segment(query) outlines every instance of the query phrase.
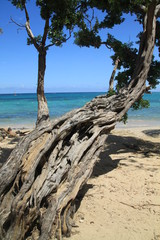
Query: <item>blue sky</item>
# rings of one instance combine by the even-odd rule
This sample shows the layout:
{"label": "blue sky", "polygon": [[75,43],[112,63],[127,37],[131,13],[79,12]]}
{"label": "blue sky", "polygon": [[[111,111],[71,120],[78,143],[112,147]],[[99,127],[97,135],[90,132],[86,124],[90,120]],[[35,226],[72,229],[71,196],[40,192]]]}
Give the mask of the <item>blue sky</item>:
{"label": "blue sky", "polygon": [[[80,48],[73,44],[73,37],[61,47],[54,47],[50,48],[47,54],[47,65],[45,79],[45,92],[73,92],[90,91],[103,92],[107,91],[109,79],[113,69],[112,61],[110,58],[112,51],[103,46],[99,49],[89,48]],[[10,2],[6,0],[0,0],[0,26],[3,30],[3,34],[0,35],[0,64],[1,68],[0,75],[0,93],[36,92],[37,80],[38,58],[37,52],[33,46],[27,46],[27,36],[25,29],[18,31],[18,27],[12,23],[10,23],[10,16],[16,21],[20,23],[25,23],[25,18],[24,13],[12,6]],[[114,34],[116,37],[125,42],[134,41],[137,34],[140,29],[139,24],[134,21],[133,17],[128,16],[125,22],[120,26],[115,27],[110,33]],[[34,6],[34,2],[33,0],[27,5],[30,18],[30,22],[34,35],[42,33],[44,23],[39,16],[39,9]],[[108,31],[103,31],[103,36],[107,35]],[[159,86],[156,90],[160,90]]]}

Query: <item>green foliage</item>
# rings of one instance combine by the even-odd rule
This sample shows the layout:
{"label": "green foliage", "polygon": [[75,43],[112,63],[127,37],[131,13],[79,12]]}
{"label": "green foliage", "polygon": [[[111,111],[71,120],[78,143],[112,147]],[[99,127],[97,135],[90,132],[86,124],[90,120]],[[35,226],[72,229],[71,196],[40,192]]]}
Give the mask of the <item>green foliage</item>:
{"label": "green foliage", "polygon": [[156,45],[158,48],[159,54],[159,58],[160,56],[160,21],[157,20],[156,27]]}
{"label": "green foliage", "polygon": [[[94,19],[94,18],[89,15],[91,14],[86,14],[84,11],[79,22],[77,25],[79,26],[80,30],[74,33],[75,40],[75,44],[76,44],[81,47],[86,46],[84,47],[88,47],[93,46],[93,47],[98,48],[101,46],[101,38],[98,34],[97,36],[98,32],[99,22],[97,18]],[[96,20],[94,21],[94,25],[92,28],[92,20]],[[92,13],[93,15],[93,12]]]}
{"label": "green foliage", "polygon": [[37,0],[36,3],[39,8],[40,6],[40,11],[42,19],[44,19],[44,20],[48,18],[50,19],[50,25],[48,31],[48,38],[51,42],[54,45],[59,46],[68,39],[73,29],[78,23],[81,17],[82,12],[81,11],[81,1],[71,0],[62,0],[58,1],[48,0]]}
{"label": "green foliage", "polygon": [[92,46],[96,48],[99,48],[101,45],[101,40],[100,36],[96,36],[94,30],[89,31],[87,28],[78,32],[74,33],[75,39],[75,43],[81,47],[84,46],[88,47]]}
{"label": "green foliage", "polygon": [[19,10],[24,10],[24,4],[28,1],[24,0],[8,0],[15,6],[17,6],[15,7],[21,9]]}
{"label": "green foliage", "polygon": [[[42,40],[42,36],[40,35],[36,36],[38,37],[34,37],[34,38],[39,45],[40,45]],[[27,39],[27,45],[29,45],[33,44],[33,43],[32,39],[28,38]]]}
{"label": "green foliage", "polygon": [[156,84],[157,86],[160,82],[160,62],[156,60],[154,60],[154,56],[152,60],[152,61],[148,75],[148,79],[147,77],[148,82],[152,89],[155,89],[156,88]]}
{"label": "green foliage", "polygon": [[143,100],[145,99],[141,98],[135,102],[132,107],[133,110],[136,110],[145,108],[149,108],[150,105],[148,100]]}
{"label": "green foliage", "polygon": [[0,28],[0,34],[4,33],[3,32],[2,28]]}
{"label": "green foliage", "polygon": [[108,98],[109,97],[115,95],[116,93],[116,91],[112,89],[111,91],[110,89],[107,93]]}
{"label": "green foliage", "polygon": [[106,14],[103,20],[100,22],[99,27],[102,28],[111,28],[116,24],[121,24],[124,20],[123,15],[122,17],[123,13],[122,9],[123,11],[124,9],[126,4],[126,0],[125,2],[124,0],[122,5],[122,1],[108,0],[109,1],[104,0],[98,1],[100,0],[90,0],[89,3],[90,7],[92,8],[96,8],[100,10]]}
{"label": "green foliage", "polygon": [[120,60],[118,67],[119,65],[119,70],[122,66],[125,69],[127,69],[131,67],[134,68],[135,66],[137,54],[138,50],[135,48],[133,48],[133,44],[132,42],[128,43],[123,43],[120,41],[116,39],[110,34],[108,34],[107,43],[108,46],[114,51],[114,55],[111,56],[113,63],[114,63],[118,56]]}
{"label": "green foliage", "polygon": [[127,123],[128,117],[128,113],[125,113],[121,119],[120,122],[123,122],[125,125]]}
{"label": "green foliage", "polygon": [[[127,86],[130,82],[136,65],[136,61],[138,53],[138,49],[136,48],[136,44],[139,44],[141,39],[141,32],[137,32],[137,40],[135,43],[131,42],[127,43],[121,41],[117,39],[111,35],[106,33],[107,38],[104,41],[102,38],[101,29],[105,29],[112,28],[116,25],[122,23],[125,19],[126,14],[130,14],[136,16],[136,21],[142,25],[143,23],[145,13],[141,9],[142,5],[147,9],[152,0],[118,0],[120,1],[114,0],[90,0],[87,2],[88,12],[92,10],[96,9],[100,10],[103,14],[103,19],[95,16],[96,20],[92,19],[92,26],[87,26],[88,19],[84,18],[82,19],[80,28],[79,32],[75,34],[75,43],[80,46],[85,46],[89,47],[92,46],[98,49],[102,44],[114,51],[114,53],[111,57],[114,65],[117,56],[120,60],[118,67],[119,71],[115,78],[116,82],[116,91],[118,91],[122,88]],[[160,62],[153,57],[148,76],[147,80],[149,85],[151,89],[156,87],[156,85],[160,83]],[[134,110],[149,107],[149,102],[140,98],[132,107]],[[157,21],[156,36],[156,40],[155,44],[159,50],[159,56],[160,54],[160,22],[158,17]],[[127,115],[124,117],[124,121],[126,121]],[[110,97],[113,93],[108,93]],[[90,16],[89,20],[92,18]]]}
{"label": "green foliage", "polygon": [[[145,108],[149,108],[150,104],[148,100],[144,100],[142,97],[134,103],[132,107],[132,110],[139,110]],[[127,123],[128,117],[128,113],[125,113],[125,114],[120,121],[121,123],[122,121],[125,125]]]}
{"label": "green foliage", "polygon": [[[114,64],[118,56],[120,60],[118,67],[119,71],[115,79],[117,82],[116,91],[119,91],[119,89],[128,85],[132,77],[135,68],[138,51],[135,44],[131,42],[128,43],[122,42],[111,35],[106,33],[107,38],[103,41],[101,34],[101,30],[112,28],[116,25],[122,23],[125,19],[124,14],[134,14],[140,24],[143,24],[144,13],[140,9],[141,3],[147,8],[152,1],[150,0],[110,0],[68,0],[60,0],[56,1],[50,0],[35,0],[36,4],[40,9],[40,15],[43,20],[49,19],[49,26],[47,29],[47,38],[50,42],[48,46],[45,46],[47,51],[49,46],[55,45],[56,46],[61,46],[70,36],[75,26],[76,26],[80,29],[74,33],[75,39],[75,43],[81,47],[83,46],[99,48],[103,44],[113,50],[114,53],[111,58]],[[148,75],[148,84],[154,89],[159,82],[160,76],[160,62],[153,58]],[[22,10],[24,10],[24,4],[29,3],[29,0],[9,0],[13,5]],[[159,49],[160,53],[160,22],[158,17],[157,22],[156,40],[155,44]],[[29,38],[26,43],[30,45],[36,42],[40,47],[42,43],[43,34],[35,37],[34,40]],[[147,106],[148,105],[141,102],[135,102],[137,103],[132,107],[136,109]],[[140,31],[137,35],[137,43],[140,43],[141,33]],[[100,17],[94,13],[100,11],[104,14]]]}
{"label": "green foliage", "polygon": [[[47,31],[47,37],[44,41],[49,40],[50,42],[46,47],[46,51],[51,45],[61,46],[62,43],[67,41],[71,35],[71,33],[76,25],[79,23],[81,18],[82,18],[82,14],[85,2],[86,1],[72,0],[61,0],[57,1],[49,0],[35,0],[36,6],[41,9],[40,10],[40,15],[43,20],[49,20],[49,27],[43,31]],[[30,2],[29,1],[23,0],[9,0],[13,5],[22,10],[25,10],[26,4]],[[42,45],[43,34],[42,34],[35,37],[34,36],[34,40],[30,38],[26,41],[28,45],[35,44],[35,43],[40,46]]]}

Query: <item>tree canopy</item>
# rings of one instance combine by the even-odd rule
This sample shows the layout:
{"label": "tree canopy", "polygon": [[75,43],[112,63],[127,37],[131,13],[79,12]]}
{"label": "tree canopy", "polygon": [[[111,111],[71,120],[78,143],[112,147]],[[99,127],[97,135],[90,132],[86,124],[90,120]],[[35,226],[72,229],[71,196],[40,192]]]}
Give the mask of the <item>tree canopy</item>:
{"label": "tree canopy", "polygon": [[[67,41],[68,38],[70,37],[74,27],[76,23],[80,21],[82,14],[81,10],[83,1],[75,0],[76,1],[70,0],[53,1],[51,0],[36,0],[35,2],[36,6],[40,8],[40,14],[41,18],[45,21],[45,26],[44,31],[42,35],[40,33],[38,36],[34,36],[32,32],[31,31],[31,27],[29,24],[25,26],[27,29],[29,37],[28,42],[28,44],[34,44],[36,48],[41,45],[45,44],[46,39],[50,41],[48,45],[46,45],[46,49],[51,46],[54,45],[58,46]],[[26,13],[26,18],[28,22],[29,20],[29,12],[28,14],[26,4],[30,1],[24,0],[8,0],[15,6]],[[23,24],[19,26],[24,27]]]}
{"label": "tree canopy", "polygon": [[25,12],[26,22],[25,24],[20,24],[16,22],[12,19],[11,20],[19,26],[26,29],[28,36],[27,42],[30,46],[32,43],[38,52],[38,75],[37,94],[38,104],[37,125],[43,121],[49,120],[49,112],[46,98],[44,92],[44,81],[46,66],[46,53],[48,49],[52,46],[59,46],[70,38],[73,31],[75,25],[77,25],[82,18],[82,10],[84,7],[84,2],[77,0],[63,0],[59,1],[45,0],[36,0],[35,3],[38,8],[40,8],[40,15],[44,22],[44,26],[43,33],[36,36],[34,34],[30,22],[30,17],[29,13],[27,9],[27,3],[30,1],[24,0],[10,0],[13,5],[21,10]]}
{"label": "tree canopy", "polygon": [[[108,48],[113,50],[115,52],[111,57],[113,65],[118,57],[120,60],[118,66],[119,71],[115,79],[117,81],[115,91],[117,91],[121,88],[127,86],[130,82],[134,72],[137,60],[138,52],[138,45],[140,44],[142,32],[137,32],[137,42],[123,42],[111,35],[107,31],[115,26],[120,24],[124,22],[128,14],[134,16],[136,22],[143,26],[145,19],[145,15],[147,11],[148,6],[152,1],[148,0],[148,1],[141,0],[133,1],[127,1],[119,0],[121,1],[110,0],[106,1],[104,0],[100,1],[96,0],[88,0],[87,3],[88,11],[84,18],[82,19],[81,23],[81,27],[77,33],[75,33],[75,43],[81,47],[81,46],[100,48],[103,44]],[[160,76],[160,63],[153,55],[152,61],[148,75],[147,80],[150,89],[154,89],[159,82]],[[158,47],[159,55],[160,53],[160,22],[158,17],[156,24],[157,25],[155,45]],[[137,109],[149,106],[149,101],[144,101],[141,97],[132,107],[135,109]],[[106,30],[106,39],[102,39],[101,29]],[[99,11],[101,11],[101,15],[103,15],[103,20],[99,16]],[[156,1],[157,5],[160,1]]]}

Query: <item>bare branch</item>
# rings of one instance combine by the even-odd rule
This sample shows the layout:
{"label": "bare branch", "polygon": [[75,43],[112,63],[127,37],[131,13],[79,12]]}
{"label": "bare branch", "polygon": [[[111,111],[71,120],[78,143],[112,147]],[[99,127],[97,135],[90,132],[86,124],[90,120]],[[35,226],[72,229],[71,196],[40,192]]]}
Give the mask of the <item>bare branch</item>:
{"label": "bare branch", "polygon": [[26,18],[26,25],[25,23],[26,30],[28,35],[32,41],[36,49],[39,51],[39,47],[38,43],[37,43],[35,38],[30,27],[30,23],[29,16],[25,3],[24,5],[25,12]]}
{"label": "bare branch", "polygon": [[92,9],[92,16],[91,21],[88,17],[87,14],[84,14],[84,19],[88,21],[90,26],[90,30],[92,30],[92,22],[94,18],[94,9]]}
{"label": "bare branch", "polygon": [[74,9],[77,10],[82,7],[82,4],[80,4]]}
{"label": "bare branch", "polygon": [[94,17],[94,9],[92,9],[92,14],[91,23],[93,21]]}
{"label": "bare branch", "polygon": [[88,21],[89,23],[90,25],[91,23],[91,22],[87,17],[85,13],[84,18],[84,19]]}
{"label": "bare branch", "polygon": [[25,28],[25,25],[20,23],[17,23],[11,16],[10,18],[11,22],[9,23],[14,23],[15,24],[21,28]]}
{"label": "bare branch", "polygon": [[57,45],[61,45],[63,43],[67,42],[71,37],[72,32],[73,31],[69,30],[69,36],[68,37],[61,41],[57,39],[55,42],[50,44],[45,47],[47,49],[52,46]]}
{"label": "bare branch", "polygon": [[112,49],[111,48],[107,43],[108,42],[101,42],[101,45],[105,45],[108,49]]}
{"label": "bare branch", "polygon": [[25,3],[24,4],[25,13],[26,17],[26,21],[29,22],[30,20],[29,21],[29,16]]}
{"label": "bare branch", "polygon": [[48,32],[49,26],[49,18],[47,18],[45,23],[44,32],[42,40],[42,45],[44,48],[46,40]]}

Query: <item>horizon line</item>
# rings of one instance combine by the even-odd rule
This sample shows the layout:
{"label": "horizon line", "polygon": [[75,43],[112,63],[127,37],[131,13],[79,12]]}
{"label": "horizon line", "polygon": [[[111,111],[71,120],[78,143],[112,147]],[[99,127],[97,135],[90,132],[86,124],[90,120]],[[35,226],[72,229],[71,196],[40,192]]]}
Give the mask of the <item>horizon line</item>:
{"label": "horizon line", "polygon": [[[50,91],[46,91],[48,92],[45,92],[45,94],[52,94],[67,93],[107,93],[107,91],[52,91],[54,92]],[[0,95],[7,94],[15,95],[20,94],[38,94],[35,92],[23,92],[23,91],[21,92],[17,91],[19,92],[13,91],[15,92],[3,92],[1,93],[0,91]],[[154,90],[155,89],[151,90],[151,94],[153,92],[160,92],[160,90],[157,89],[156,91],[156,89]]]}

